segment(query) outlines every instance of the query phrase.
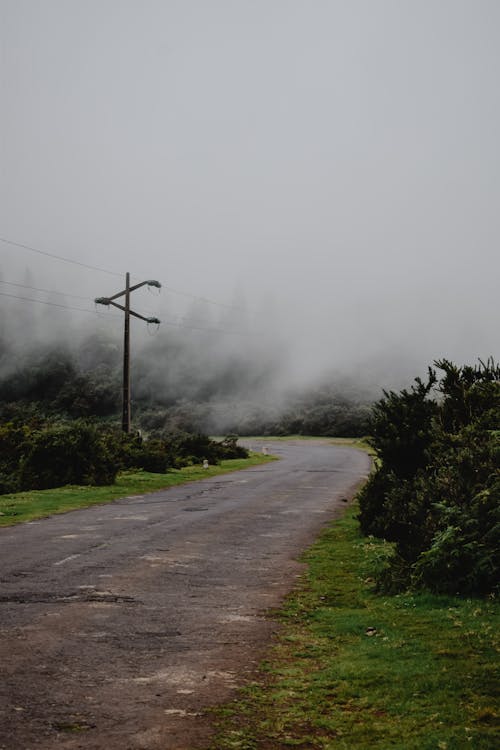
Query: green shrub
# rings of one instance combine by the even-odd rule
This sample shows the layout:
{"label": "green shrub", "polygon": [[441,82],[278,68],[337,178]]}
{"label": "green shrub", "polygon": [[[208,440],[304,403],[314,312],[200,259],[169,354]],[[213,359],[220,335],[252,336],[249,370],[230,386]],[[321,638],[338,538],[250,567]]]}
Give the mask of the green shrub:
{"label": "green shrub", "polygon": [[139,434],[131,435],[124,435],[123,433],[116,439],[117,458],[121,468],[127,469],[134,468],[140,468],[155,473],[164,473],[172,464],[172,459],[170,453],[168,444],[163,440],[153,439],[145,442]]}
{"label": "green shrub", "polygon": [[205,459],[214,464],[225,458],[247,457],[248,451],[237,445],[237,438],[231,435],[220,442],[214,441],[202,434],[191,435],[183,433],[171,435],[154,435],[147,441],[138,433],[126,434],[114,427],[95,424],[80,420],[49,423],[36,418],[29,424],[11,422],[0,424],[0,494],[32,489],[44,489],[71,484],[89,484],[100,485],[113,484],[118,470],[138,468],[151,472],[164,473],[171,467],[181,467],[189,463],[200,463]]}
{"label": "green shrub", "polygon": [[413,567],[412,579],[441,593],[454,593],[458,591],[465,594],[493,592],[498,585],[498,573],[500,565],[500,447],[497,434],[474,425],[469,425],[456,434],[437,454],[441,462],[428,482],[434,500],[431,511],[433,535],[421,549],[421,553]]}
{"label": "green shrub", "polygon": [[[474,368],[468,366],[460,368],[445,360],[434,363],[444,374],[438,385],[434,372],[430,370],[427,385],[420,381],[409,391],[388,394],[374,407],[372,419],[373,446],[381,463],[360,494],[360,522],[363,532],[395,542],[395,554],[381,579],[383,586],[392,590],[398,585],[424,586],[441,593],[486,594],[495,591],[498,584],[500,534],[500,369],[491,361]],[[431,399],[429,394],[436,384],[439,392],[437,398]]]}
{"label": "green shrub", "polygon": [[248,450],[237,444],[238,436],[234,435],[228,435],[220,443],[216,443],[217,447],[217,451],[221,460],[224,459],[248,458]]}
{"label": "green shrub", "polygon": [[206,459],[210,464],[218,464],[222,459],[243,458],[248,456],[248,451],[241,446],[237,445],[237,436],[232,435],[219,442],[211,439],[206,435],[199,433],[192,434],[183,432],[171,433],[158,431],[154,433],[152,437],[165,444],[171,465],[180,466],[190,463],[199,463]]}
{"label": "green shrub", "polygon": [[29,426],[9,422],[4,424],[0,424],[0,494],[4,494],[18,491],[20,484],[19,468],[20,462],[28,446],[31,430]]}
{"label": "green shrub", "polygon": [[97,427],[91,424],[79,421],[69,424],[61,424],[49,425],[41,429],[33,431],[29,436],[29,441],[19,465],[19,483],[21,489],[44,489],[71,484],[88,484],[101,485],[112,484],[116,478],[117,466],[113,455]]}

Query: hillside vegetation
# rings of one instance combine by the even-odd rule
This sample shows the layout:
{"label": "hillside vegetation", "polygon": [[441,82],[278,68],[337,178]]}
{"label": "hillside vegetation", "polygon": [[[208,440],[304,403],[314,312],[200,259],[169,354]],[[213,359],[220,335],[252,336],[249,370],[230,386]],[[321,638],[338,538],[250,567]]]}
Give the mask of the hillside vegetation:
{"label": "hillside vegetation", "polygon": [[[276,352],[260,351],[253,346],[220,349],[205,340],[166,332],[134,355],[132,363],[132,415],[135,428],[150,432],[174,433],[181,432],[215,434],[258,434],[273,435],[296,434],[330,436],[362,436],[367,432],[370,398],[366,391],[346,379],[327,378],[309,387],[288,387],[282,370],[285,366]],[[98,334],[82,340],[77,348],[67,344],[32,345],[23,346],[0,338],[0,421],[28,422],[33,418],[65,419],[92,418],[112,422],[120,418],[121,400],[121,343]]]}

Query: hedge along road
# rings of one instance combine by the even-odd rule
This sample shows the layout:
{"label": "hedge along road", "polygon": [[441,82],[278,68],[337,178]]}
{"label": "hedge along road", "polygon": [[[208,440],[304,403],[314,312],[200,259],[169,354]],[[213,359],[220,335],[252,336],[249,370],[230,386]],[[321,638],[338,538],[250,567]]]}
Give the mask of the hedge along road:
{"label": "hedge along road", "polygon": [[228,700],[255,670],[276,627],[265,611],[278,605],[302,570],[296,558],[312,541],[325,523],[340,513],[346,499],[369,470],[370,458],[360,450],[330,445],[325,441],[265,442],[282,460],[142,496],[131,496],[118,501],[0,530],[0,749],[5,750],[98,748],[104,750],[192,750],[209,746],[212,724],[203,709]]}

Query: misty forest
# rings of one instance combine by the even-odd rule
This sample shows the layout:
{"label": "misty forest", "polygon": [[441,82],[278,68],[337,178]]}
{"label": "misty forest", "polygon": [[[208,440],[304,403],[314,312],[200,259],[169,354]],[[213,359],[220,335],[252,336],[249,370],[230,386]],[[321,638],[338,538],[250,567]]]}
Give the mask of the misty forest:
{"label": "misty forest", "polygon": [[[232,335],[227,319],[223,330],[202,325],[207,316],[199,306],[184,317],[184,326],[179,329],[164,326],[144,337],[133,353],[131,368],[131,391],[133,426],[145,433],[203,432],[218,435],[232,434],[360,436],[366,433],[370,395],[367,388],[346,378],[325,379],[311,386],[279,387],[286,378],[286,352],[284,346],[271,346],[257,334],[238,332]],[[56,420],[90,418],[111,423],[119,421],[121,411],[123,342],[117,331],[66,328],[61,316],[49,309],[41,312],[25,304],[0,299],[2,314],[0,376],[1,418],[16,421],[30,419]]]}
{"label": "misty forest", "polygon": [[371,750],[492,750],[498,746],[498,634],[500,626],[500,252],[500,0],[0,0],[0,658],[0,749],[213,750],[301,748]]}
{"label": "misty forest", "polygon": [[[146,338],[134,354],[131,370],[132,434],[125,436],[119,431],[122,409],[122,340],[108,330],[92,334],[87,327],[72,332],[61,328],[56,339],[57,314],[50,310],[40,316],[28,305],[4,303],[0,367],[0,414],[2,421],[0,487],[2,492],[86,482],[103,484],[113,480],[119,468],[137,467],[160,472],[188,461],[214,460],[246,454],[243,448],[235,446],[234,435],[291,435],[360,436],[366,433],[369,410],[369,398],[346,383],[336,385],[326,382],[316,387],[280,394],[279,385],[282,352],[265,350],[257,336],[234,335],[232,344],[222,341],[219,330],[199,327],[205,318],[199,308],[186,317],[182,330],[163,329]],[[33,460],[43,466],[43,477],[30,469]],[[217,443],[207,435],[233,436]],[[69,458],[67,443],[72,443],[76,461]],[[13,338],[9,321],[16,319]],[[100,469],[97,465],[99,455],[104,463]],[[44,330],[50,331],[49,339],[44,338]]]}
{"label": "misty forest", "polygon": [[285,436],[366,437],[376,454],[376,468],[360,497],[362,530],[397,545],[378,582],[383,589],[400,590],[409,586],[467,593],[491,593],[497,586],[500,482],[500,368],[491,360],[461,367],[446,360],[436,362],[425,381],[418,377],[409,389],[385,391],[381,399],[360,380],[333,375],[306,386],[283,389],[286,349],[266,346],[262,338],[241,333],[221,340],[220,329],[201,326],[207,317],[197,304],[181,329],[166,327],[142,338],[132,357],[132,431],[125,435],[121,430],[123,344],[117,330],[66,329],[58,310],[36,311],[32,305],[2,300],[0,379],[0,493],[8,493],[73,484],[112,484],[119,471],[137,469],[160,473],[189,464],[245,456],[248,452],[236,443],[239,435]]}
{"label": "misty forest", "polygon": [[[0,190],[0,491],[3,495],[74,484],[107,486],[123,471],[164,472],[206,461],[212,463],[246,455],[237,437],[304,436],[365,439],[375,457],[373,472],[361,495],[361,529],[395,546],[377,585],[392,590],[408,586],[486,594],[493,589],[499,531],[500,383],[498,364],[498,130],[498,3],[291,2],[219,3],[20,3],[5,1],[0,30],[4,63]],[[128,269],[135,284],[158,278],[152,288],[135,289],[130,302],[141,319],[132,318],[130,369],[131,431],[122,431],[123,312],[101,302],[120,291]]]}

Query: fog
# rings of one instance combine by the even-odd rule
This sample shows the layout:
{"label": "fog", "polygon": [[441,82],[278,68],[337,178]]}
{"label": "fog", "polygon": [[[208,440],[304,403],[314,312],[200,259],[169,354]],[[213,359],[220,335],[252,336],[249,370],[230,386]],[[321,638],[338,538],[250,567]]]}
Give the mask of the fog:
{"label": "fog", "polygon": [[[183,342],[201,355],[189,365],[204,371],[221,360],[263,365],[245,385],[251,391],[271,382],[273,392],[335,376],[357,380],[375,390],[421,373],[436,358],[447,357],[460,363],[498,355],[499,263],[500,4],[493,0],[297,0],[0,0],[1,77],[0,237],[32,248],[0,242],[0,287],[4,336],[20,348],[39,342],[70,340],[76,345],[89,331],[119,337],[123,318],[117,310],[96,315],[92,299],[121,291],[127,270],[135,282],[157,278],[163,286],[160,296],[143,289],[133,293],[133,309],[163,320],[159,334],[140,321],[132,323],[135,352],[144,352],[159,390],[185,378],[185,370],[165,352],[165,339]],[[6,294],[60,304],[60,308],[13,299]]]}

